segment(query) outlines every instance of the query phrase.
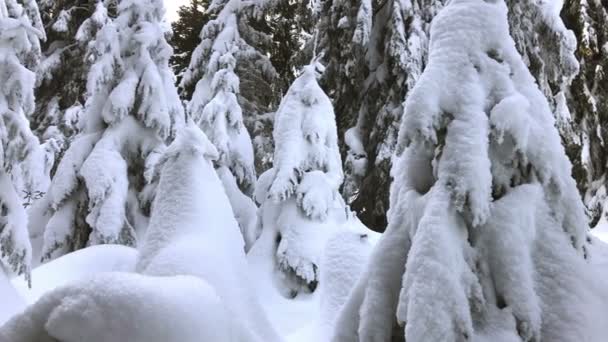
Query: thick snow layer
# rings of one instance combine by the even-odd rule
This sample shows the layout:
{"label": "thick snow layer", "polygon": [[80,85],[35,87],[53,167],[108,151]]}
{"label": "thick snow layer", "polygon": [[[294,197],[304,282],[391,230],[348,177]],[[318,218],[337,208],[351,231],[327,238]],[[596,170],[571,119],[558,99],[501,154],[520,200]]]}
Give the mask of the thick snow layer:
{"label": "thick snow layer", "polygon": [[146,238],[137,265],[137,270],[145,275],[158,276],[189,275],[195,276],[205,281],[213,288],[232,317],[253,335],[248,341],[279,341],[280,338],[274,330],[263,311],[251,283],[253,274],[249,270],[245,255],[243,238],[224,188],[213,167],[212,160],[218,157],[216,149],[197,126],[191,124],[179,132],[176,139],[168,148],[162,162],[161,176]]}
{"label": "thick snow layer", "polygon": [[141,342],[166,342],[170,341],[191,342],[206,341],[229,342],[244,342],[253,340],[228,311],[212,287],[197,277],[189,276],[153,277],[129,273],[107,273],[87,278],[50,292],[23,313],[15,317],[0,329],[0,340],[15,342],[51,341],[51,338],[66,342],[111,342],[118,341]]}
{"label": "thick snow layer", "polygon": [[77,251],[71,253],[39,266],[32,271],[32,287],[30,288],[25,280],[19,277],[12,279],[13,284],[26,303],[31,304],[35,302],[46,293],[56,288],[98,273],[117,271],[134,271],[138,251],[133,248],[120,245],[96,245]]}

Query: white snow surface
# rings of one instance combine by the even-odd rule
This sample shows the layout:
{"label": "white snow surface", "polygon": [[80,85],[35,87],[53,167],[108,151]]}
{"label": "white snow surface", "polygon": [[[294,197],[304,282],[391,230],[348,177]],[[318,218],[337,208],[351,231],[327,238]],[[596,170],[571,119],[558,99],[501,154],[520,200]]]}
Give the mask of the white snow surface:
{"label": "white snow surface", "polygon": [[19,313],[24,310],[26,305],[24,300],[19,294],[10,281],[8,277],[2,269],[0,269],[0,302],[3,305],[0,305],[0,327],[8,320],[15,315]]}
{"label": "white snow surface", "polygon": [[50,292],[20,315],[13,318],[0,331],[0,340],[15,342],[49,341],[53,339],[68,342],[113,342],[118,341],[141,342],[165,342],[169,341],[196,342],[200,341],[237,342],[253,341],[228,312],[213,288],[199,278],[190,276],[153,277],[130,273],[105,273],[75,282]]}
{"label": "white snow surface", "polygon": [[138,254],[136,249],[130,247],[119,245],[95,245],[65,255],[33,269],[32,274],[32,286],[30,288],[25,280],[20,277],[13,278],[12,283],[19,294],[28,305],[36,302],[46,293],[54,289],[91,276],[100,273],[116,271],[133,272]]}

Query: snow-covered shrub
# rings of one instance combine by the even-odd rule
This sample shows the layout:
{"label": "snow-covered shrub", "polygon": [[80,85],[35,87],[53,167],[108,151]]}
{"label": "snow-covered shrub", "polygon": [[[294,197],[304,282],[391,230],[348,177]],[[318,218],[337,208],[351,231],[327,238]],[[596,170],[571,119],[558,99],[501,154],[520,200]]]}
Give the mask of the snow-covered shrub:
{"label": "snow-covered shrub", "polygon": [[165,38],[164,9],[161,0],[122,0],[116,5],[117,17],[111,20],[103,3],[99,2],[90,20],[85,20],[78,34],[84,37],[94,25],[96,30],[95,39],[89,43],[88,59],[92,62],[87,79],[87,99],[84,110],[80,116],[81,132],[75,137],[60,163],[45,199],[46,207],[36,211],[38,216],[35,221],[46,228],[32,227],[33,231],[44,230],[44,242],[41,255],[43,259],[48,260],[91,244],[112,243],[134,245],[145,226],[156,183],[154,167],[165,147],[165,143],[184,122],[183,108],[174,85],[174,76],[168,64],[172,51]]}
{"label": "snow-covered shrub", "polygon": [[27,230],[27,218],[23,205],[22,194],[30,195],[41,190],[39,183],[43,180],[44,156],[38,140],[30,130],[28,117],[34,110],[35,69],[40,57],[40,39],[45,39],[44,30],[41,24],[36,2],[31,0],[21,4],[14,0],[1,0],[0,5],[0,274],[6,270],[29,277],[31,257],[31,247]]}
{"label": "snow-covered shrub", "polygon": [[586,241],[587,223],[582,203],[549,106],[519,54],[509,33],[506,4],[502,1],[452,0],[434,20],[431,31],[429,63],[407,99],[399,135],[398,152],[392,172],[394,179],[390,196],[389,226],[376,247],[367,270],[352,293],[338,320],[334,341],[389,341],[398,335],[393,330],[398,323],[407,341],[448,341],[493,340],[499,336],[505,340],[546,341],[602,340],[591,335],[593,296],[585,286],[588,275]]}
{"label": "snow-covered shrub", "polygon": [[218,295],[233,321],[239,322],[245,330],[250,332],[251,336],[247,341],[278,341],[279,338],[267,318],[254,292],[244,250],[244,242],[222,183],[214,170],[213,161],[218,158],[217,150],[198,127],[191,123],[181,130],[160,161],[161,174],[148,230],[142,247],[137,269],[141,273],[152,276],[192,275],[206,281]]}

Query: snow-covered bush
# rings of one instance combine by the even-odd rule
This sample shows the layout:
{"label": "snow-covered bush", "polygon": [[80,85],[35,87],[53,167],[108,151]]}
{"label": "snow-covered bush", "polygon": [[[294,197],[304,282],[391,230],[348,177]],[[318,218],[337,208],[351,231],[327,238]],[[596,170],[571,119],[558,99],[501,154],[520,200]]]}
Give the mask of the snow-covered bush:
{"label": "snow-covered bush", "polygon": [[93,26],[99,27],[94,40],[89,43],[88,59],[92,61],[87,82],[87,101],[80,119],[81,130],[63,156],[45,199],[46,207],[36,211],[36,222],[46,228],[32,227],[33,231],[44,230],[43,259],[51,259],[90,244],[111,243],[134,245],[145,226],[156,182],[154,167],[165,147],[165,143],[184,122],[183,109],[174,84],[174,76],[168,64],[172,51],[165,38],[164,9],[162,0],[121,0],[116,5],[117,16],[114,20],[110,19],[102,2],[98,3],[91,19],[84,22],[80,31],[83,35]]}
{"label": "snow-covered bush", "polygon": [[244,242],[222,183],[216,174],[212,161],[218,158],[217,150],[198,127],[191,123],[181,130],[162,158],[160,180],[145,241],[141,248],[137,269],[141,273],[152,276],[192,275],[206,281],[216,292],[233,321],[237,322],[252,335],[247,341],[279,341],[279,338],[267,318],[254,292],[244,250]]}
{"label": "snow-covered bush", "polygon": [[261,222],[262,236],[259,248],[270,248],[275,251],[276,263],[288,281],[286,285],[292,295],[296,294],[303,285],[314,291],[318,282],[319,273],[318,268],[325,243],[348,218],[347,210],[338,191],[342,181],[341,159],[338,151],[335,118],[331,102],[317,83],[317,78],[323,71],[322,65],[314,63],[303,69],[302,75],[296,79],[282,101],[275,118],[274,138],[276,145],[272,169],[265,172],[259,179],[256,191],[256,200],[262,204],[259,215]]}
{"label": "snow-covered bush", "polygon": [[[334,341],[389,341],[403,333],[407,341],[442,341],[497,340],[549,341],[602,340],[591,334],[593,299],[585,283],[588,278],[586,241],[587,223],[582,203],[549,106],[519,54],[509,33],[506,4],[500,1],[452,0],[433,21],[428,64],[406,101],[399,135],[398,152],[392,172],[394,179],[390,196],[389,227],[374,250],[367,269],[343,310],[334,337]],[[392,330],[398,324],[402,333],[398,335]]]}
{"label": "snow-covered bush", "polygon": [[41,25],[36,1],[31,0],[20,3],[14,0],[0,0],[0,7],[0,272],[9,271],[29,277],[31,257],[31,247],[27,230],[27,218],[23,205],[22,195],[27,196],[41,190],[39,186],[43,177],[44,157],[38,141],[29,128],[28,116],[34,111],[35,69],[40,57],[40,39],[44,39],[44,31]]}

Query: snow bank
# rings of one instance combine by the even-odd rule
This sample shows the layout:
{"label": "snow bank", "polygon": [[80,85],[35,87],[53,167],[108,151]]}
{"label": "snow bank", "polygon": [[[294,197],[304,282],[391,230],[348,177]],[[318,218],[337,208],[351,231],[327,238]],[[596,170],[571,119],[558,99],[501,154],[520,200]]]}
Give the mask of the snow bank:
{"label": "snow bank", "polygon": [[137,250],[130,247],[119,245],[95,245],[65,255],[52,261],[37,267],[32,271],[32,287],[29,288],[27,282],[21,278],[14,278],[12,282],[16,289],[23,298],[27,304],[33,304],[46,293],[64,285],[74,282],[99,273],[117,271],[123,271],[127,272],[134,271],[137,257]]}
{"label": "snow bank", "polygon": [[0,340],[16,342],[50,341],[55,339],[65,342],[105,342],[118,341],[141,342],[165,342],[170,341],[191,342],[206,341],[229,342],[240,342],[253,341],[230,314],[212,287],[197,277],[189,276],[153,277],[128,273],[106,273],[76,282],[48,293],[21,315],[15,317],[0,329]]}
{"label": "snow bank", "polygon": [[25,302],[11,283],[9,279],[0,267],[0,302],[3,305],[0,305],[0,327],[8,320],[13,316],[21,312],[25,309]]}

